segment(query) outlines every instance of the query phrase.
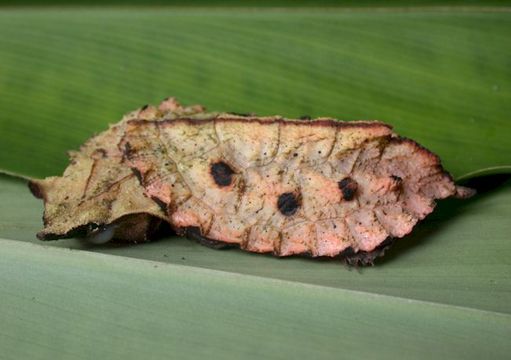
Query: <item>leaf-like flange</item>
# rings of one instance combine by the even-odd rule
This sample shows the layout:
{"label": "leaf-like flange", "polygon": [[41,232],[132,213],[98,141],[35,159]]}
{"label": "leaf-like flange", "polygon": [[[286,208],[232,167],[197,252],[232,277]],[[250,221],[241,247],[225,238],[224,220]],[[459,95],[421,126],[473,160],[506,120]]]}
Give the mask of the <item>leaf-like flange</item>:
{"label": "leaf-like flange", "polygon": [[158,107],[146,106],[125,115],[120,122],[87,141],[78,151],[70,152],[70,164],[61,177],[49,177],[43,180],[33,179],[28,185],[35,196],[44,200],[45,209],[43,217],[44,229],[37,234],[39,239],[46,240],[74,237],[94,237],[108,228],[112,238],[130,241],[145,241],[156,229],[160,221],[167,219],[158,205],[144,194],[144,190],[133,171],[123,162],[123,155],[118,148],[118,144],[124,133],[127,121],[134,119],[157,121],[163,119],[171,119],[183,116],[201,116],[204,112],[204,108],[200,106],[183,107],[173,98],[167,98]]}

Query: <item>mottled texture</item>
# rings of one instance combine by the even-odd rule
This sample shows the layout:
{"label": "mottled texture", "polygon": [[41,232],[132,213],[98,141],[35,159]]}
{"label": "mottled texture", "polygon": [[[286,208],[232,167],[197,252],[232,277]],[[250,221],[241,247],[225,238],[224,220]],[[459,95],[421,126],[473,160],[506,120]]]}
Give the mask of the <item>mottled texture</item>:
{"label": "mottled texture", "polygon": [[134,173],[123,161],[123,155],[118,148],[118,144],[124,133],[127,121],[133,119],[143,119],[174,118],[178,116],[199,114],[203,112],[203,108],[199,106],[183,107],[172,98],[168,98],[159,107],[145,106],[124,116],[120,122],[86,142],[79,150],[70,152],[70,164],[61,177],[50,177],[43,180],[32,180],[29,185],[34,195],[44,200],[45,208],[43,219],[45,227],[38,235],[39,239],[47,240],[71,237],[91,237],[104,230],[110,223],[109,231],[114,227],[113,237],[130,241],[145,241],[157,227],[160,221],[167,219],[157,204],[145,196],[144,191]]}
{"label": "mottled texture", "polygon": [[435,200],[455,195],[468,196],[467,190],[456,186],[441,166],[438,157],[414,142],[397,136],[388,125],[373,121],[343,122],[330,119],[321,119],[305,121],[270,117],[243,116],[230,114],[206,114],[199,108],[183,108],[172,99],[162,103],[159,108],[147,107],[124,118],[121,123],[92,139],[75,155],[63,177],[32,182],[33,193],[45,198],[45,228],[38,236],[48,239],[75,235],[77,230],[86,229],[86,235],[112,223],[118,227],[113,237],[131,240],[144,240],[150,228],[152,218],[167,221],[177,233],[193,237],[211,245],[231,244],[252,252],[271,252],[279,256],[302,254],[331,257],[341,255],[366,263],[383,252],[393,238],[402,237],[410,232],[417,222],[433,211]]}

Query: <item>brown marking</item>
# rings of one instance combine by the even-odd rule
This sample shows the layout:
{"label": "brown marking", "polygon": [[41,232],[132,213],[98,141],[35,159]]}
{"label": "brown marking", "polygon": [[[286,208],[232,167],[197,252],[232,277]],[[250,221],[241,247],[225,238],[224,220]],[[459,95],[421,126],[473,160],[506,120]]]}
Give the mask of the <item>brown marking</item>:
{"label": "brown marking", "polygon": [[134,174],[137,179],[141,185],[144,185],[143,176],[139,169],[132,167],[131,169],[133,174]]}
{"label": "brown marking", "polygon": [[357,183],[352,179],[349,177],[347,177],[338,182],[339,189],[341,190],[342,194],[344,200],[349,201],[353,200],[357,191],[358,187]]}
{"label": "brown marking", "polygon": [[210,168],[210,172],[216,184],[221,187],[225,187],[231,185],[233,180],[233,176],[234,172],[231,167],[221,160],[212,164]]}
{"label": "brown marking", "polygon": [[159,198],[155,196],[151,196],[151,199],[159,206],[162,211],[166,214],[168,209],[168,204],[163,201]]}
{"label": "brown marking", "polygon": [[98,160],[95,159],[91,167],[89,175],[86,180],[86,183],[83,192],[82,197],[83,199],[86,198],[87,191],[88,191],[91,180],[94,176],[96,172],[96,169]]}
{"label": "brown marking", "polygon": [[[215,117],[217,118],[204,119],[182,118],[158,120],[133,119],[128,121],[128,124],[138,126],[144,126],[148,123],[154,123],[158,126],[163,126],[167,124],[178,123],[183,123],[193,125],[203,125],[210,122],[256,122],[260,124],[277,123],[287,126],[299,125],[303,125],[303,120],[294,119],[276,118],[269,117],[265,118],[247,117],[233,118],[229,118]],[[393,126],[377,121],[344,121],[332,119],[317,118],[319,119],[314,119],[307,123],[309,126],[328,127],[351,128],[367,128],[384,127],[391,130]]]}
{"label": "brown marking", "polygon": [[[129,142],[125,142],[127,143],[124,143],[124,149],[122,149],[123,154],[128,160],[132,159],[135,151],[134,151]],[[123,136],[122,140],[124,140],[125,136]],[[122,141],[121,142],[122,144]]]}
{"label": "brown marking", "polygon": [[291,192],[287,192],[280,195],[277,202],[277,206],[279,210],[283,215],[287,216],[291,216],[296,213],[301,204],[301,200],[299,196]]}
{"label": "brown marking", "polygon": [[96,160],[107,158],[107,152],[106,150],[102,148],[97,148],[91,155],[91,157]]}
{"label": "brown marking", "polygon": [[396,191],[401,191],[402,189],[403,183],[403,179],[400,177],[395,175],[391,175],[391,179],[393,180],[393,184],[391,188],[391,190]]}
{"label": "brown marking", "polygon": [[402,182],[402,178],[398,176],[394,175],[391,175],[391,177],[397,184],[401,184]]}

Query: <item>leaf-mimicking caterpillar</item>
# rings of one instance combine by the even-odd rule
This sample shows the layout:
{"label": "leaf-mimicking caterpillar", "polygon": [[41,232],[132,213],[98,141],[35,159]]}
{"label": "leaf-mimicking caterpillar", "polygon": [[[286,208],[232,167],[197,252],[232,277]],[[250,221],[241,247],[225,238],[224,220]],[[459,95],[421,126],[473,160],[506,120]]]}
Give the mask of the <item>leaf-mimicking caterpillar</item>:
{"label": "leaf-mimicking caterpillar", "polygon": [[359,121],[347,122],[324,118],[312,120],[290,120],[278,116],[264,117],[226,113],[206,113],[201,106],[182,107],[174,98],[168,98],[157,107],[147,106],[128,114],[117,124],[86,142],[79,151],[70,153],[71,162],[62,176],[30,181],[29,185],[34,195],[45,200],[44,229],[37,234],[42,241],[70,237],[87,237],[96,242],[104,242],[113,238],[128,241],[146,241],[162,222],[167,222],[177,234],[185,235],[211,246],[235,245],[247,251],[285,256],[303,254],[313,256],[344,257],[353,262],[370,263],[383,252],[393,239],[402,237],[411,232],[416,223],[434,210],[435,200],[451,196],[468,197],[473,191],[454,184],[452,178],[442,167],[438,157],[412,140],[396,136],[389,125],[375,121]]}

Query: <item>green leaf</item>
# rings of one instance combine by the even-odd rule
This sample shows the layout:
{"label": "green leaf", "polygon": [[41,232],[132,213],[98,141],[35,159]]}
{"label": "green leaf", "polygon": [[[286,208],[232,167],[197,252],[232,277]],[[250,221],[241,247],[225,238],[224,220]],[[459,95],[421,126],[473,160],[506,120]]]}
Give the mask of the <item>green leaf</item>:
{"label": "green leaf", "polygon": [[447,168],[457,177],[473,173],[510,171],[509,145],[511,102],[511,47],[507,45],[511,34],[511,14],[506,9],[450,8],[375,11],[371,8],[352,12],[341,9],[288,10],[202,9],[88,9],[18,10],[14,8],[0,11],[0,130],[0,168],[29,176],[59,175],[67,163],[65,151],[77,148],[87,138],[119,119],[122,114],[146,103],[155,103],[172,94],[187,103],[202,103],[212,110],[279,114],[291,117],[303,115],[330,116],[346,119],[378,119],[394,124],[398,133],[415,139],[441,156]]}
{"label": "green leaf", "polygon": [[[275,359],[292,358],[336,359],[343,357],[393,359],[398,354],[405,358],[504,358],[510,351],[511,315],[409,300],[338,289],[245,276],[98,254],[50,248],[0,239],[1,252],[0,273],[2,302],[0,344],[7,358],[117,358],[128,359],[151,358]],[[30,263],[25,264],[29,253]]]}
{"label": "green leaf", "polygon": [[[346,119],[379,119],[394,124],[398,133],[413,138],[439,154],[457,178],[510,171],[511,49],[511,14],[507,8],[344,9],[180,9],[176,8],[130,9],[9,9],[0,10],[0,169],[15,174],[38,177],[59,174],[67,164],[66,151],[77,148],[88,137],[120,118],[122,113],[173,94],[186,103],[202,103],[215,110],[298,116],[333,116]],[[176,236],[145,244],[92,246],[75,239],[41,243],[33,236],[41,228],[42,203],[30,195],[24,181],[0,175],[0,348],[4,358],[207,358],[211,359],[290,358],[507,358],[511,350],[511,242],[511,179],[467,201],[451,200],[440,202],[435,212],[416,228],[413,234],[401,240],[373,268],[349,269],[336,260],[320,261],[294,257],[283,259],[231,250],[215,251]]]}
{"label": "green leaf", "polygon": [[509,0],[414,0],[410,5],[410,1],[396,0],[387,0],[383,3],[376,0],[246,0],[241,2],[233,0],[194,0],[193,2],[184,0],[90,0],[86,1],[82,0],[76,0],[72,2],[64,0],[0,0],[0,6],[6,5],[9,6],[32,6],[65,5],[66,7],[75,6],[103,6],[107,5],[114,6],[159,6],[210,7],[214,6],[245,7],[286,7],[290,8],[297,7],[348,7],[352,8],[363,7],[372,7],[377,6],[381,8],[391,7],[416,6],[453,6],[455,5],[468,6],[504,7],[510,4]]}

